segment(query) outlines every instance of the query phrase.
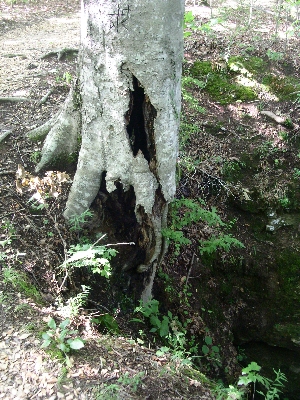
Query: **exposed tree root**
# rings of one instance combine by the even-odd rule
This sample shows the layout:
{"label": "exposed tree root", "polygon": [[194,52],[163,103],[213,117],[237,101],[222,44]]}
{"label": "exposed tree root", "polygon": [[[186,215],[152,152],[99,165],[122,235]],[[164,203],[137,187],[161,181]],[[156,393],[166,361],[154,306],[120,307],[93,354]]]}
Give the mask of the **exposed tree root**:
{"label": "exposed tree root", "polygon": [[13,54],[10,53],[3,55],[3,57],[8,58],[22,57],[22,59],[27,59],[27,56],[24,54]]}
{"label": "exposed tree root", "polygon": [[52,51],[45,54],[39,59],[43,60],[57,55],[58,61],[60,61],[68,55],[74,56],[77,55],[79,50],[78,49],[70,48],[65,48],[61,50]]}
{"label": "exposed tree root", "polygon": [[[277,123],[281,125],[287,125],[287,118],[285,118],[278,116],[272,112],[270,111],[261,111],[261,114],[264,115],[265,115],[271,119],[272,119]],[[291,122],[289,122],[289,127],[293,128],[294,126],[295,125]]]}
{"label": "exposed tree root", "polygon": [[8,102],[12,103],[21,102],[29,102],[33,100],[31,98],[19,97],[0,97],[0,103],[4,103]]}
{"label": "exposed tree root", "polygon": [[31,140],[41,140],[46,138],[44,143],[41,160],[36,168],[36,172],[38,172],[49,165],[58,161],[62,156],[65,160],[67,156],[75,153],[78,148],[78,139],[80,132],[81,120],[80,111],[75,108],[73,100],[74,92],[74,87],[70,91],[68,96],[61,111],[41,126],[27,133]]}
{"label": "exposed tree root", "polygon": [[8,135],[12,133],[12,130],[8,130],[6,131],[0,135],[0,143],[5,140],[5,139]]}
{"label": "exposed tree root", "polygon": [[40,105],[45,104],[48,99],[53,92],[54,90],[52,87],[43,98],[39,101],[38,106],[42,106]]}

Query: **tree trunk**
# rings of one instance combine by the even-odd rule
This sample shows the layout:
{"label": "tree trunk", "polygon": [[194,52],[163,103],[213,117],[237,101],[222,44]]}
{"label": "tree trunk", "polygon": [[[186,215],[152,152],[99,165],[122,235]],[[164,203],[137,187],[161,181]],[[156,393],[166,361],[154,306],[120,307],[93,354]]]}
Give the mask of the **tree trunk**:
{"label": "tree trunk", "polygon": [[[37,172],[76,150],[78,131],[81,135],[81,145],[76,172],[64,214],[67,219],[75,215],[79,215],[89,208],[95,199],[104,221],[110,215],[115,227],[115,233],[126,233],[136,240],[135,255],[130,257],[130,261],[124,263],[123,269],[135,268],[144,275],[141,297],[145,300],[149,299],[156,268],[164,253],[161,229],[165,225],[168,205],[175,193],[175,173],[178,147],[177,140],[180,112],[181,90],[181,66],[183,54],[183,38],[182,25],[185,0],[84,0],[82,5],[81,44],[79,55],[79,76],[59,116],[32,132],[32,136],[48,133],[43,149],[41,162],[37,165]],[[64,148],[63,143],[69,144]]]}

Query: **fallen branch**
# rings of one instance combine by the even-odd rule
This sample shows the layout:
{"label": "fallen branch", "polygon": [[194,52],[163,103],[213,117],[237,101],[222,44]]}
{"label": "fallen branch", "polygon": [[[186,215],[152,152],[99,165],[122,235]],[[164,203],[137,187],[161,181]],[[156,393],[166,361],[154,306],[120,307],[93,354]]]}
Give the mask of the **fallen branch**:
{"label": "fallen branch", "polygon": [[294,125],[289,119],[278,116],[272,112],[270,111],[261,111],[261,114],[264,115],[265,115],[271,119],[272,119],[277,123],[284,126],[293,128],[294,126]]}
{"label": "fallen branch", "polygon": [[5,140],[5,139],[8,135],[12,133],[12,130],[8,130],[6,131],[0,135],[0,143]]}
{"label": "fallen branch", "polygon": [[11,103],[22,102],[32,101],[32,99],[23,97],[0,97],[0,103],[13,102]]}
{"label": "fallen branch", "polygon": [[9,58],[22,57],[23,59],[27,59],[27,56],[24,54],[15,54],[7,53],[9,54],[4,54],[3,57]]}
{"label": "fallen branch", "polygon": [[69,54],[73,56],[78,54],[78,49],[70,48],[65,48],[61,50],[52,51],[47,53],[40,57],[42,58],[39,59],[43,60],[57,55],[58,61],[65,57]]}

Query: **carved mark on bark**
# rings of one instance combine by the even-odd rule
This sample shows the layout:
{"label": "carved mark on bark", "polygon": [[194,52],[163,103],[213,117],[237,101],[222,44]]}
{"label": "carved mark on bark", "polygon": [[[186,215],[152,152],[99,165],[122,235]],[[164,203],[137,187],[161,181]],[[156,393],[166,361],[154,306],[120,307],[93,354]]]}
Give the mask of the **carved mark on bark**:
{"label": "carved mark on bark", "polygon": [[125,119],[127,126],[127,131],[129,138],[131,148],[135,157],[140,150],[148,162],[150,170],[156,175],[156,156],[154,134],[154,122],[157,115],[156,109],[154,107],[151,103],[149,98],[137,78],[133,75],[133,90],[130,90],[130,97],[129,108],[125,115]]}
{"label": "carved mark on bark", "polygon": [[110,17],[110,29],[113,28],[115,28],[118,33],[120,25],[122,25],[127,29],[125,25],[124,25],[127,20],[128,20],[130,12],[130,6],[128,5],[125,7],[123,7],[119,4],[118,3],[116,9],[112,14],[108,14]]}

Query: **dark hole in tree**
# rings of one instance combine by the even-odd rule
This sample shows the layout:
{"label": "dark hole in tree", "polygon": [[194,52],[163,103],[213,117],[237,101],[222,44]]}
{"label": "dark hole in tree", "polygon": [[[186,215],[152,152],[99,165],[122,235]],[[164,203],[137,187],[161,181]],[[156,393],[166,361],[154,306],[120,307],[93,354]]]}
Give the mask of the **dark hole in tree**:
{"label": "dark hole in tree", "polygon": [[137,78],[133,75],[133,91],[130,91],[130,105],[125,117],[127,124],[127,132],[129,136],[130,144],[133,153],[135,157],[140,149],[146,159],[149,164],[151,159],[155,159],[154,125],[154,120],[157,114],[155,109],[150,102],[148,97],[145,93],[144,89],[140,84]]}
{"label": "dark hole in tree", "polygon": [[136,218],[135,209],[136,200],[134,190],[132,186],[125,192],[121,182],[117,181],[115,183],[116,189],[111,193],[107,191],[105,178],[107,173],[103,171],[101,182],[100,189],[96,198],[93,203],[93,208],[97,210],[101,228],[101,232],[107,233],[110,240],[125,242],[134,242],[136,246],[121,246],[118,250],[120,260],[122,257],[123,265],[125,263],[129,265],[133,268],[144,262],[145,256],[145,250],[138,245],[140,240],[141,230]]}

